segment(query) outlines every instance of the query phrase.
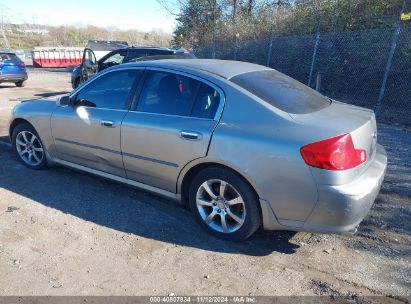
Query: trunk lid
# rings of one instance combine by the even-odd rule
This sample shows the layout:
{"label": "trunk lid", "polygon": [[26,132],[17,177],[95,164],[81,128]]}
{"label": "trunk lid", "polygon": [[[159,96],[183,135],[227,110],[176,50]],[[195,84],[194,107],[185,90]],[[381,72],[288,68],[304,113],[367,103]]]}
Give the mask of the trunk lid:
{"label": "trunk lid", "polygon": [[[344,134],[350,132],[355,149],[362,149],[366,150],[367,160],[364,164],[360,165],[356,170],[360,173],[367,168],[370,161],[374,158],[376,149],[377,139],[377,127],[374,112],[371,110],[343,103],[334,100],[329,106],[318,111],[307,114],[290,114],[293,120],[301,124],[306,128],[312,130],[312,142],[318,141]],[[311,142],[311,136],[307,136],[309,137]]]}

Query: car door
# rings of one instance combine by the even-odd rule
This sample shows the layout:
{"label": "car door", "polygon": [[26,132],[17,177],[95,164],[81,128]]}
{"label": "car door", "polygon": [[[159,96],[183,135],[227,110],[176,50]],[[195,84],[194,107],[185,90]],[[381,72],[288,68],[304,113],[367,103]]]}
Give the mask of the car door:
{"label": "car door", "polygon": [[95,54],[92,49],[86,48],[83,53],[82,63],[81,64],[80,69],[81,73],[80,78],[81,82],[83,82],[94,76],[98,71],[98,63]]}
{"label": "car door", "polygon": [[121,131],[123,160],[126,172],[128,178],[148,185],[157,187],[175,193],[177,177],[184,166],[192,160],[206,156],[210,140],[214,129],[219,119],[224,100],[222,91],[207,81],[184,73],[159,69],[148,69],[145,75],[144,83],[141,88],[138,101],[127,114],[123,121]]}
{"label": "car door", "polygon": [[58,107],[51,116],[51,125],[56,157],[59,159],[94,169],[120,176],[125,176],[120,147],[120,135],[121,123],[129,108],[131,92],[143,73],[144,69],[122,69],[101,74],[71,94],[70,98],[73,105]]}

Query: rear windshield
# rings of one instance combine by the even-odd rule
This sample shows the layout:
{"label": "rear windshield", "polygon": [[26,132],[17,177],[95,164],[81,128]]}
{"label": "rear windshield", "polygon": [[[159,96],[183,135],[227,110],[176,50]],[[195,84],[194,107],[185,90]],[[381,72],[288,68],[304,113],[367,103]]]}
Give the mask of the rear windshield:
{"label": "rear windshield", "polygon": [[293,114],[305,114],[320,110],[331,104],[330,100],[316,91],[292,78],[285,75],[275,70],[265,70],[263,71],[258,71],[241,74],[230,79],[231,81],[247,90],[258,97],[281,110]]}
{"label": "rear windshield", "polygon": [[19,61],[19,59],[15,54],[5,53],[0,53],[0,61]]}

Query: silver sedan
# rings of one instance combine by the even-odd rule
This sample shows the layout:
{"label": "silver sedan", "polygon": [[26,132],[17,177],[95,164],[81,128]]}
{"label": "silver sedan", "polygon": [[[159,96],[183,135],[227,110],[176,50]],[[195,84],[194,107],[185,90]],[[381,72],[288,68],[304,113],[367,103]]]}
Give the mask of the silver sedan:
{"label": "silver sedan", "polygon": [[187,203],[201,226],[216,236],[230,240],[243,240],[252,235],[261,225],[267,230],[285,230],[323,232],[341,232],[354,231],[369,211],[378,193],[385,174],[387,159],[384,148],[378,144],[375,116],[372,111],[332,100],[287,76],[267,67],[243,62],[193,59],[189,60],[164,60],[126,64],[105,70],[69,94],[54,100],[30,100],[17,105],[13,111],[9,131],[13,147],[22,163],[33,170],[57,164],[88,172],[134,186]]}

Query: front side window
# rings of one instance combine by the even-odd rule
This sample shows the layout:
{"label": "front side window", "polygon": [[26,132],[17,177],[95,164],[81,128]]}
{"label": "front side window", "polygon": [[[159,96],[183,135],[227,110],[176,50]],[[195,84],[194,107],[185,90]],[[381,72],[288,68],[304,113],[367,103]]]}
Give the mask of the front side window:
{"label": "front side window", "polygon": [[135,81],[138,81],[144,70],[124,70],[122,71],[117,71],[105,74],[99,77],[84,87],[77,93],[76,100],[77,101],[92,107],[112,109],[125,109],[125,104]]}
{"label": "front side window", "polygon": [[205,83],[189,77],[173,73],[158,71],[149,71],[142,90],[138,104],[137,110],[143,112],[163,114],[183,116],[189,116],[201,118],[213,119],[217,110],[220,100],[220,96],[217,91]]}

